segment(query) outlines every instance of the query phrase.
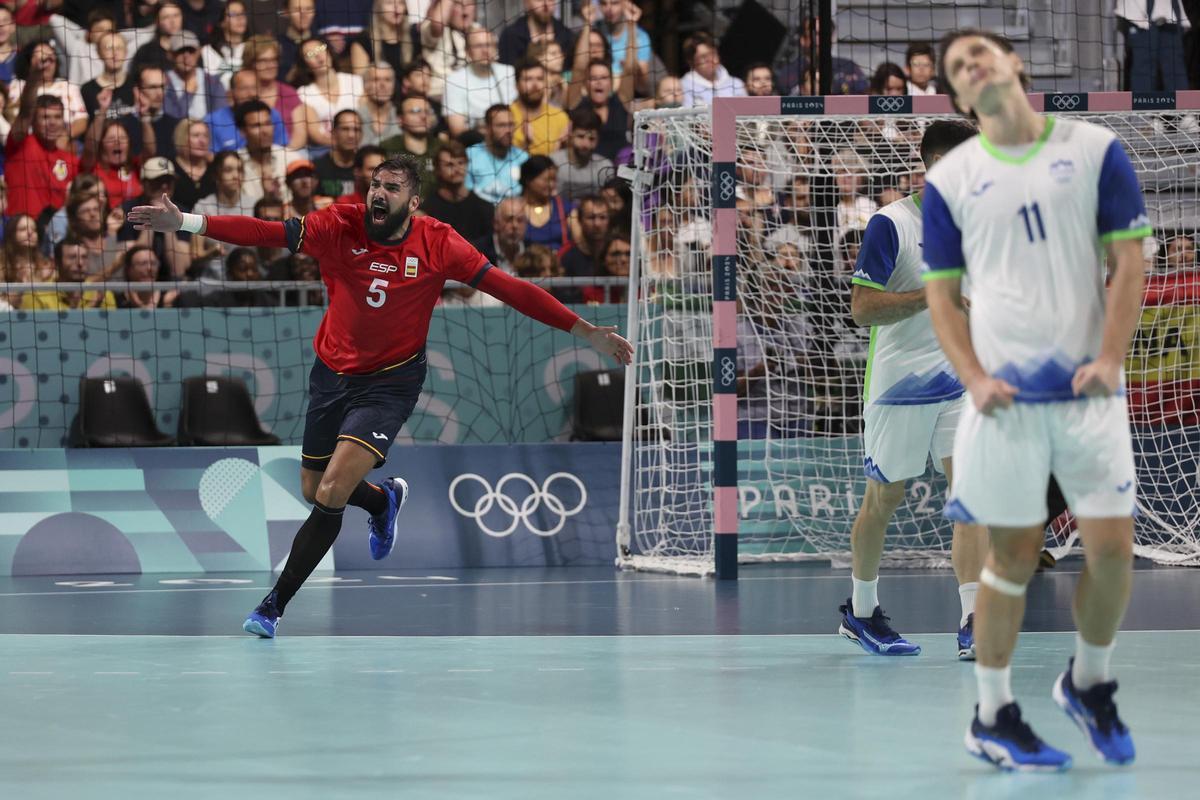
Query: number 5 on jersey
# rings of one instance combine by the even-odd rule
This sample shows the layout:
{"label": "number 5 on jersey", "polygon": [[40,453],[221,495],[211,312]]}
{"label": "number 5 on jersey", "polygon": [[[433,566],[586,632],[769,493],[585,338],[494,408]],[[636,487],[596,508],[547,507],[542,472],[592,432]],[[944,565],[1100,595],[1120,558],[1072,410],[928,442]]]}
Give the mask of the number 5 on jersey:
{"label": "number 5 on jersey", "polygon": [[387,297],[385,291],[389,284],[387,280],[382,278],[375,278],[372,282],[368,290],[368,296],[365,301],[374,308],[380,308],[385,304]]}

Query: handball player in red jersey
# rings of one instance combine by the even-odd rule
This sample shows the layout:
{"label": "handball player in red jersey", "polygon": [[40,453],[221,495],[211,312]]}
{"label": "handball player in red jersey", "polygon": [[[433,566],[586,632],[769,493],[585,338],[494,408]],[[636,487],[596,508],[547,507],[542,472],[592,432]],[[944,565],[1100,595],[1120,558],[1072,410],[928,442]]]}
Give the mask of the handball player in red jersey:
{"label": "handball player in red jersey", "polygon": [[345,505],[359,506],[371,514],[369,542],[373,559],[388,556],[395,542],[398,513],[408,497],[408,486],[401,478],[388,478],[378,486],[364,480],[370,471],[384,464],[388,448],[415,407],[426,373],[425,345],[431,316],[446,280],[456,280],[490,294],[529,317],[575,335],[623,365],[631,362],[632,346],[611,327],[592,326],[540,288],[496,269],[449,225],[428,217],[412,217],[419,205],[419,173],[414,159],[403,157],[386,160],[374,170],[365,205],[337,204],[285,222],[268,222],[246,217],[184,214],[164,195],[162,206],[138,206],[128,216],[135,229],[163,232],[186,231],[235,245],[281,247],[317,258],[330,302],[313,342],[317,357],[310,378],[310,395],[303,439],[301,481],[303,495],[314,507],[295,537],[289,557],[274,588],[245,620],[245,631],[272,638],[285,607],[331,547],[340,530]]}

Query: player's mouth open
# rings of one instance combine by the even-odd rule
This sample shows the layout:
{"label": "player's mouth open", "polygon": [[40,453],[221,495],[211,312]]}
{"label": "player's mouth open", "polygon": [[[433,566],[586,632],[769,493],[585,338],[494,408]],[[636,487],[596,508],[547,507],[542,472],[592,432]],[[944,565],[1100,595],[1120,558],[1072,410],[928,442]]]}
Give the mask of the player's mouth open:
{"label": "player's mouth open", "polygon": [[372,221],[376,223],[383,223],[388,217],[389,210],[386,204],[382,203],[374,203],[371,209],[371,213]]}

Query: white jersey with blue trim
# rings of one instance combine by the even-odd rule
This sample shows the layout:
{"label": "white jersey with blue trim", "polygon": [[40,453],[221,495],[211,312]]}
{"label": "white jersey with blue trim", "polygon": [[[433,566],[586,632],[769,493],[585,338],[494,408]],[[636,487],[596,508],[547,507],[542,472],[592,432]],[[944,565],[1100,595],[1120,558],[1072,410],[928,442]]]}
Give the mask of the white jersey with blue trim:
{"label": "white jersey with blue trim", "polygon": [[[864,405],[922,405],[947,401],[962,395],[964,390],[941,349],[933,330],[929,311],[925,309],[901,321],[872,327],[864,387]],[[887,292],[906,292],[922,289],[922,207],[919,195],[913,195],[883,207],[871,217],[866,228],[851,283]]]}
{"label": "white jersey with blue trim", "polygon": [[1049,117],[1039,141],[1021,148],[998,148],[980,134],[949,152],[927,173],[923,209],[925,280],[968,275],[971,283],[970,331],[973,348],[984,370],[1018,388],[1017,402],[1049,402],[1076,399],[1070,384],[1076,369],[1100,353],[1105,313],[1104,244],[1112,240],[1141,238],[1152,234],[1137,176],[1123,147],[1110,130],[1081,120]]}

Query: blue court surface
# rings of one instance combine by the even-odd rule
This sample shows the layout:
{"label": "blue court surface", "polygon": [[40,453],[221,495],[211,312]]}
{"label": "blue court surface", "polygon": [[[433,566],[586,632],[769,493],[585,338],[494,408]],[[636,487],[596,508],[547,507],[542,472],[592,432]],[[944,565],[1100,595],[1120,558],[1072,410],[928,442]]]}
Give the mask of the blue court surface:
{"label": "blue court surface", "polygon": [[0,578],[0,798],[352,798],[367,797],[494,798],[759,797],[816,798],[1181,798],[1194,796],[1200,777],[1195,752],[1200,691],[1200,573],[1184,569],[1142,568],[1135,575],[1134,600],[1114,657],[1122,713],[1135,735],[1139,761],[1125,770],[1101,765],[1048,694],[1071,651],[1070,598],[1078,562],[1066,561],[1031,585],[1026,626],[1014,664],[1014,688],[1037,732],[1077,757],[1071,773],[1049,776],[1006,776],[966,756],[961,739],[976,696],[972,668],[954,658],[958,599],[950,572],[885,572],[880,595],[897,628],[924,646],[921,657],[901,659],[872,658],[833,634],[849,582],[847,573],[815,565],[748,567],[738,584],[587,568],[418,573],[400,570],[319,576],[294,599],[273,642],[241,634],[240,622],[270,585],[269,575]]}

